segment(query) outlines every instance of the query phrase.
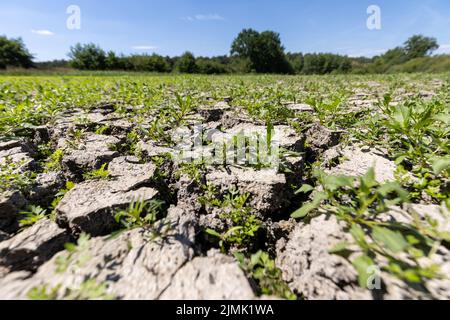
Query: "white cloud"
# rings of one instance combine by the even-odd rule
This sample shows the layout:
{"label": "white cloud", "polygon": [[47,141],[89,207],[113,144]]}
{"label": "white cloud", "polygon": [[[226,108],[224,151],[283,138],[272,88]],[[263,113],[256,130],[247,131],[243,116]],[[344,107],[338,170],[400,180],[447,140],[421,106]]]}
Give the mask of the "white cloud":
{"label": "white cloud", "polygon": [[33,30],[35,29],[31,30],[32,33],[43,36],[52,36],[55,34],[51,31],[47,30]]}
{"label": "white cloud", "polygon": [[225,18],[218,14],[196,14],[196,15],[183,18],[183,20],[191,21],[224,21],[225,19]]}
{"label": "white cloud", "polygon": [[435,54],[450,54],[450,44],[443,44],[441,45],[440,45],[439,49],[435,51]]}
{"label": "white cloud", "polygon": [[132,46],[132,49],[137,50],[154,50],[158,48],[159,47],[148,45],[135,45],[137,46]]}

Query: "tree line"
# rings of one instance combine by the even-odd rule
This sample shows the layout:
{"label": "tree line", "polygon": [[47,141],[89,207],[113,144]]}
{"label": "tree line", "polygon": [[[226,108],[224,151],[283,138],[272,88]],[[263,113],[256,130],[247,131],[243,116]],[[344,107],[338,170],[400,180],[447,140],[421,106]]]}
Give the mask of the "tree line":
{"label": "tree line", "polygon": [[[424,58],[434,59],[431,55],[439,46],[436,39],[419,35],[415,35],[409,38],[403,45],[390,50],[383,54],[372,58],[354,58],[343,55],[327,53],[313,53],[307,54],[286,52],[278,33],[271,31],[258,32],[252,29],[243,29],[233,41],[229,55],[210,57],[196,57],[189,51],[177,57],[162,56],[157,54],[146,54],[120,55],[112,51],[106,52],[96,44],[77,44],[70,49],[69,60],[58,60],[41,63],[33,63],[33,57],[29,52],[21,39],[9,39],[4,36],[0,37],[0,68],[13,67],[22,67],[26,68],[35,67],[46,69],[71,67],[80,70],[114,70],[167,73],[173,72],[184,73],[216,74],[235,73],[315,74],[376,73],[384,73],[394,71],[402,71],[402,66],[408,66],[413,69],[421,69],[417,64],[424,63]],[[445,59],[446,66],[450,62]]]}

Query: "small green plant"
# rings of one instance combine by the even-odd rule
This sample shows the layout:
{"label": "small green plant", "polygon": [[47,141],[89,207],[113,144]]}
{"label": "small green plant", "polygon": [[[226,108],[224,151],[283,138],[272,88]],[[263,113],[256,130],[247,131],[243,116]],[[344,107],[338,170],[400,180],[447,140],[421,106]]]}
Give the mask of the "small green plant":
{"label": "small green plant", "polygon": [[92,122],[88,117],[84,115],[80,115],[75,118],[75,124],[85,126],[89,126]]}
{"label": "small green plant", "polygon": [[[307,99],[307,103],[313,107],[316,114],[321,124],[329,128],[336,128],[336,125],[342,117],[339,112],[342,105],[346,97],[341,93],[340,93],[328,99],[321,96],[311,96]],[[348,112],[344,115],[348,118]]]}
{"label": "small green plant", "polygon": [[24,193],[28,193],[35,180],[36,174],[30,171],[23,170],[23,168],[27,163],[25,160],[17,162],[13,161],[10,157],[5,157],[3,161],[4,162],[0,162],[0,191],[3,192],[9,190],[18,190]]}
{"label": "small green plant", "polygon": [[72,264],[79,268],[83,268],[87,262],[92,258],[89,251],[89,246],[90,236],[85,233],[81,233],[78,239],[76,244],[72,243],[66,243],[65,248],[67,252],[65,255],[59,255],[55,261],[56,267],[56,273],[65,273]]}
{"label": "small green plant", "polygon": [[[28,299],[35,300],[111,300],[116,298],[114,295],[107,293],[107,287],[106,283],[98,283],[96,279],[88,278],[77,287],[73,288],[63,288],[63,284],[59,283],[52,287],[45,283],[31,288],[27,294]],[[76,244],[72,243],[66,243],[65,246],[66,251],[64,255],[58,256],[55,261],[55,273],[63,273],[76,268],[82,269],[88,262],[91,258],[90,249],[90,235],[81,232]]]}
{"label": "small green plant", "polygon": [[52,151],[52,142],[47,142],[49,143],[43,143],[38,145],[37,148],[37,154],[38,152],[37,158],[43,160],[41,159],[45,159],[51,156],[53,152]]}
{"label": "small green plant", "polygon": [[86,180],[106,180],[110,177],[109,172],[106,168],[107,164],[103,164],[99,169],[83,174],[83,178]]}
{"label": "small green plant", "polygon": [[133,130],[128,133],[127,132],[126,140],[124,148],[126,150],[130,153],[129,154],[133,155],[139,158],[142,158],[143,154],[142,155],[142,150],[140,149],[138,144],[140,140],[140,136],[139,132],[143,130],[141,130],[133,129]]}
{"label": "small green plant", "polygon": [[106,125],[99,126],[96,128],[95,133],[101,135],[105,133],[110,129],[109,125],[105,124]]}
{"label": "small green plant", "polygon": [[[430,258],[434,253],[435,244],[450,241],[450,236],[446,233],[438,232],[435,224],[424,225],[419,217],[413,215],[412,223],[386,222],[378,218],[380,214],[388,212],[393,206],[402,204],[408,201],[408,194],[397,182],[378,183],[375,179],[374,169],[370,169],[365,176],[359,178],[343,176],[332,176],[326,175],[322,172],[316,172],[316,176],[323,191],[315,193],[314,200],[306,204],[291,216],[295,218],[303,218],[318,208],[336,215],[338,219],[345,222],[353,239],[353,243],[341,243],[329,251],[349,258],[352,251],[352,245],[357,245],[358,257],[353,257],[351,261],[359,275],[359,284],[363,287],[367,286],[367,280],[370,275],[367,271],[369,267],[378,264],[374,261],[387,261],[383,266],[383,270],[403,280],[414,283],[424,282],[428,279],[441,277],[435,264],[424,266],[420,263],[420,259],[426,257]],[[302,186],[301,192],[311,192],[311,186]]]}
{"label": "small green plant", "polygon": [[379,104],[382,114],[374,117],[370,116],[366,122],[367,130],[358,136],[371,144],[381,144],[387,147],[390,155],[398,166],[397,173],[397,178],[405,189],[410,192],[412,200],[439,203],[447,198],[448,190],[445,186],[450,174],[448,169],[450,161],[448,157],[449,151],[448,136],[450,132],[448,128],[449,122],[448,109],[442,101],[432,101],[428,102],[415,98],[409,100],[399,105],[392,104],[392,95],[387,93]]}
{"label": "small green plant", "polygon": [[172,124],[176,125],[174,126],[179,126],[188,113],[193,109],[193,99],[191,95],[187,95],[184,99],[179,93],[175,93],[176,100],[178,108],[170,109],[170,113],[172,120]]}
{"label": "small green plant", "polygon": [[62,170],[62,161],[64,156],[64,152],[60,149],[58,149],[52,153],[47,162],[44,163],[44,167],[47,172],[50,171],[58,171]]}
{"label": "small green plant", "polygon": [[71,139],[67,139],[65,142],[66,145],[71,148],[76,150],[77,149],[79,148],[83,138],[85,134],[85,130],[81,129],[75,129],[71,128],[68,132],[68,137]]}
{"label": "small green plant", "polygon": [[68,192],[75,187],[75,183],[71,182],[72,181],[67,181],[64,188],[60,190],[59,191],[55,196],[50,206],[50,207],[52,211],[49,217],[51,220],[55,220],[56,218],[56,208],[66,193]]}
{"label": "small green plant", "polygon": [[219,239],[219,244],[223,252],[226,252],[231,246],[235,246],[238,248],[249,248],[252,244],[262,224],[262,222],[253,214],[252,209],[247,203],[250,195],[247,193],[242,195],[235,189],[230,189],[228,193],[224,196],[223,201],[216,198],[203,198],[200,200],[204,203],[210,199],[208,204],[220,208],[223,212],[220,216],[220,218],[226,221],[228,226],[228,230],[222,233],[211,229],[207,229],[206,233]]}
{"label": "small green plant", "polygon": [[176,106],[169,105],[159,109],[158,112],[158,116],[154,120],[150,122],[150,126],[147,131],[147,135],[153,140],[159,143],[163,142],[168,145],[172,145],[174,143],[171,130],[178,128],[184,124],[187,115],[193,109],[194,99],[190,94],[184,97],[181,94],[175,93]]}
{"label": "small green plant", "polygon": [[19,212],[25,218],[20,219],[19,222],[20,227],[23,229],[27,228],[33,225],[42,219],[46,217],[47,212],[48,211],[38,206],[30,205],[26,211]]}
{"label": "small green plant", "polygon": [[[390,206],[400,204],[408,200],[408,194],[397,182],[390,182],[380,185],[375,179],[375,171],[371,167],[366,175],[358,178],[341,175],[339,176],[327,175],[320,170],[316,170],[315,175],[324,190],[315,194],[314,200],[305,204],[298,210],[292,214],[292,218],[304,218],[312,211],[320,207],[325,200],[329,203],[328,208],[344,219],[348,215],[353,215],[357,218],[362,217],[368,212],[375,214],[387,211]],[[312,186],[304,185],[298,192],[303,193],[308,193],[314,189]],[[341,197],[346,201],[341,205]],[[343,197],[343,192],[347,197]]]}
{"label": "small green plant", "polygon": [[94,279],[87,279],[80,284],[78,288],[68,288],[61,290],[63,285],[59,284],[51,288],[46,284],[34,287],[29,291],[27,295],[28,299],[33,300],[113,300],[117,298],[114,295],[107,293],[107,285],[104,283],[99,283]]}
{"label": "small green plant", "polygon": [[152,240],[158,237],[164,236],[168,229],[168,225],[161,220],[164,202],[159,200],[154,199],[149,201],[133,201],[126,210],[121,210],[115,214],[115,220],[124,226],[126,230],[141,228],[145,229],[145,231],[150,232],[150,239]]}
{"label": "small green plant", "polygon": [[62,300],[113,300],[117,298],[112,294],[107,294],[107,287],[106,283],[99,283],[94,279],[88,279],[83,282],[78,288],[74,289],[69,288],[63,296]]}
{"label": "small green plant", "polygon": [[170,176],[170,172],[164,170],[166,163],[170,161],[172,157],[173,156],[169,153],[166,153],[155,156],[152,156],[150,160],[156,166],[155,179],[158,181],[164,180]]}
{"label": "small green plant", "polygon": [[257,284],[261,294],[266,295],[274,295],[289,300],[296,300],[297,296],[293,293],[287,284],[282,280],[282,271],[275,266],[275,261],[271,259],[267,252],[259,251],[254,254],[248,259],[241,253],[235,253],[236,258],[240,264],[241,268],[245,271],[248,276],[254,280]]}
{"label": "small green plant", "polygon": [[448,174],[444,173],[440,174],[436,174],[428,168],[422,167],[415,167],[412,171],[408,170],[407,171],[403,165],[398,165],[395,174],[397,179],[402,185],[402,186],[408,190],[411,200],[419,202],[424,198],[430,202],[433,202],[438,204],[447,199],[449,192],[448,187],[443,182]]}
{"label": "small green plant", "polygon": [[205,170],[205,164],[203,160],[195,160],[191,162],[185,162],[181,163],[179,168],[176,173],[176,175],[178,178],[182,175],[180,174],[185,174],[189,176],[189,178],[201,185],[203,184],[203,174]]}
{"label": "small green plant", "polygon": [[172,138],[170,132],[168,132],[168,125],[165,124],[165,122],[161,121],[161,118],[157,118],[150,122],[149,127],[147,133],[148,137],[154,141],[161,143],[161,142],[170,145],[173,143]]}
{"label": "small green plant", "polygon": [[27,294],[27,298],[30,300],[57,300],[58,298],[58,293],[61,287],[61,285],[56,285],[55,287],[49,288],[49,284],[45,284],[37,286],[36,286],[30,289],[28,293]]}

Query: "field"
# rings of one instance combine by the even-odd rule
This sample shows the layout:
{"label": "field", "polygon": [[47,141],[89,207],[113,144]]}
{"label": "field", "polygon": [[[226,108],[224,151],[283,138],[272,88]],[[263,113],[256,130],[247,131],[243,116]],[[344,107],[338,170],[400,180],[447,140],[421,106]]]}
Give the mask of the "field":
{"label": "field", "polygon": [[450,178],[450,77],[446,75],[328,76],[203,76],[81,73],[77,75],[0,76],[0,289],[0,299],[250,299],[275,297],[285,299],[450,299]]}

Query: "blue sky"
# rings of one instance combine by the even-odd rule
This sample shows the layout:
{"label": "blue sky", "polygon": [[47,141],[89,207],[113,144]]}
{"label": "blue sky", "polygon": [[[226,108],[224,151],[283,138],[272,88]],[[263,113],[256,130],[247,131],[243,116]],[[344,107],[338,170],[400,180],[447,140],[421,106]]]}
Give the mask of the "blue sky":
{"label": "blue sky", "polygon": [[[207,56],[228,54],[232,41],[241,29],[250,27],[259,31],[272,30],[280,33],[287,52],[329,52],[345,54],[352,56],[372,56],[403,43],[410,35],[418,33],[436,37],[441,45],[440,53],[450,53],[450,1],[446,0],[262,0],[91,0],[0,0],[0,33],[9,37],[21,37],[38,61],[65,58],[70,46],[76,43],[94,42],[106,50],[113,50],[120,53],[156,53],[164,55],[178,55],[187,50],[199,55]],[[368,30],[366,26],[368,6],[373,4],[381,7],[382,30]],[[81,10],[81,30],[68,30],[66,26],[67,15],[66,10],[69,5],[78,5]]]}

